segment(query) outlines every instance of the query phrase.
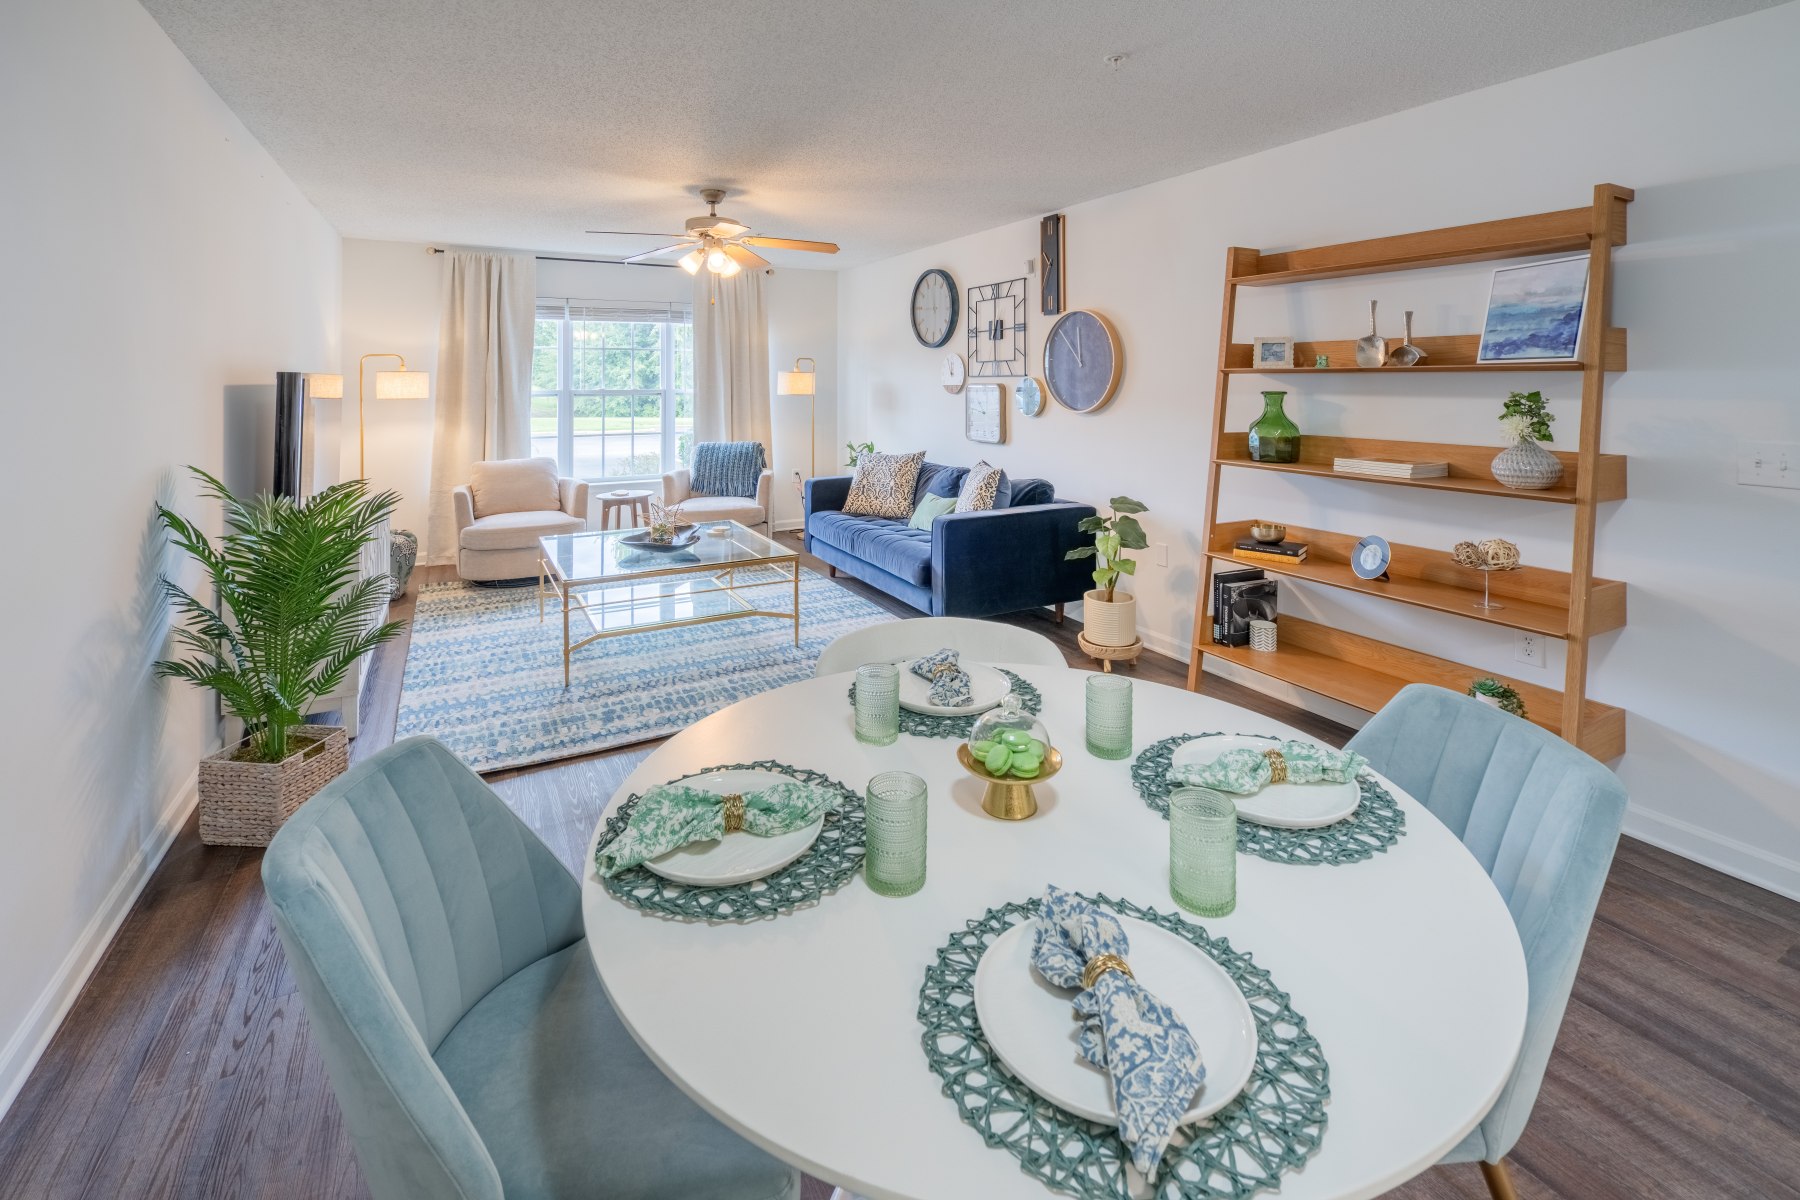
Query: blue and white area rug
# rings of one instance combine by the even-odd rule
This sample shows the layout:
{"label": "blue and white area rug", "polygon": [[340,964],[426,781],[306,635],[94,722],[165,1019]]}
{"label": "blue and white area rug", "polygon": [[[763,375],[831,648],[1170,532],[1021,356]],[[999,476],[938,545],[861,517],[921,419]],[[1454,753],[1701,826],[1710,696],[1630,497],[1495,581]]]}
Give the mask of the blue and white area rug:
{"label": "blue and white area rug", "polygon": [[[885,610],[811,571],[801,571],[801,644],[794,646],[792,622],[771,618],[747,618],[604,638],[574,651],[570,687],[563,688],[561,618],[551,600],[540,624],[536,588],[486,589],[455,583],[422,587],[412,624],[395,737],[427,734],[440,740],[474,769],[485,772],[534,764],[667,736],[744,697],[810,677],[819,654],[835,638],[851,630],[895,618]],[[791,586],[775,586],[749,597],[774,609],[788,608]],[[577,640],[592,631],[583,613],[576,609],[571,626]]]}

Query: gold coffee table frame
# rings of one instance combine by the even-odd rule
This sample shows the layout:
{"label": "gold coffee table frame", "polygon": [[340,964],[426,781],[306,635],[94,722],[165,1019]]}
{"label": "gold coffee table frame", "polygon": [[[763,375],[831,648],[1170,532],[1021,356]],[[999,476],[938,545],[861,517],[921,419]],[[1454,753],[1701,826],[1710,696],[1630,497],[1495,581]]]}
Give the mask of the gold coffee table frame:
{"label": "gold coffee table frame", "polygon": [[[655,567],[654,551],[638,551],[647,557],[630,567],[615,561],[615,550],[604,543],[642,530],[609,530],[540,537],[538,592],[540,623],[546,615],[546,599],[554,597],[562,613],[564,688],[570,687],[572,655],[582,647],[605,638],[736,619],[760,617],[792,620],[794,645],[800,642],[800,570],[798,554],[735,522],[714,522],[709,525],[730,527],[727,536],[709,536],[704,525],[696,542],[684,550],[700,555],[703,559]],[[635,622],[617,629],[603,627],[606,613],[632,609],[653,602],[629,593],[640,583],[683,576],[706,577],[715,586],[690,588],[689,596],[724,595],[735,607],[728,611],[659,621]],[[793,589],[790,612],[761,608],[741,593],[785,585]],[[587,613],[595,633],[574,641],[569,618],[575,608]],[[589,552],[589,569],[572,568],[558,549],[574,550],[580,541]],[[776,578],[739,583],[739,570],[773,568]],[[624,589],[628,594],[618,599],[606,598],[607,591]],[[708,553],[719,554],[719,561],[705,561]],[[598,600],[582,593],[599,592]]]}

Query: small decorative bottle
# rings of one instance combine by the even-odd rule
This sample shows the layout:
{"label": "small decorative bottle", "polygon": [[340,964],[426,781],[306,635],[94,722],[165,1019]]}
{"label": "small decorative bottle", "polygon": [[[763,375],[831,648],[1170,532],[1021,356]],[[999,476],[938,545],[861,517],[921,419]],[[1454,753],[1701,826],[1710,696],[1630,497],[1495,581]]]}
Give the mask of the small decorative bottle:
{"label": "small decorative bottle", "polygon": [[1294,463],[1299,461],[1301,438],[1300,430],[1282,409],[1286,391],[1264,391],[1265,410],[1250,428],[1248,436],[1248,453],[1253,462]]}

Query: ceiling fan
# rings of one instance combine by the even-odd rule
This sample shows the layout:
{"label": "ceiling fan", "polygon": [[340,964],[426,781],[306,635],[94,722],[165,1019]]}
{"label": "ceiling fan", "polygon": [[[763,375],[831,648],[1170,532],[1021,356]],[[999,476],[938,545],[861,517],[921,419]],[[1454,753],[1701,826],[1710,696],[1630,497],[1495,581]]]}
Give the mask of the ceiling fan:
{"label": "ceiling fan", "polygon": [[674,238],[680,240],[622,259],[624,263],[635,264],[678,251],[687,251],[678,264],[692,276],[703,267],[717,275],[729,278],[744,267],[761,268],[770,266],[770,262],[748,247],[754,246],[832,254],[840,249],[835,243],[751,235],[748,226],[717,213],[717,206],[727,196],[724,189],[710,188],[700,190],[700,196],[709,206],[709,214],[688,219],[684,235],[616,231],[588,230],[589,234]]}

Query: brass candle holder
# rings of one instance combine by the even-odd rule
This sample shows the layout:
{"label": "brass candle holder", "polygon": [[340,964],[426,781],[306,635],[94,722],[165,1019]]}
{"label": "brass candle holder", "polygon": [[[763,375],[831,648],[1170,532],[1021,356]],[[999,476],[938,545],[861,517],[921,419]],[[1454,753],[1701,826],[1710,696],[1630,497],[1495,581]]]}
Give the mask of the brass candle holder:
{"label": "brass candle holder", "polygon": [[983,809],[987,814],[1000,820],[1017,821],[1028,819],[1037,813],[1038,806],[1033,789],[1034,784],[1046,781],[1057,773],[1063,763],[1060,751],[1051,746],[1046,752],[1037,775],[1026,779],[991,774],[975,757],[965,742],[957,747],[958,760],[966,770],[987,785],[982,804]]}

